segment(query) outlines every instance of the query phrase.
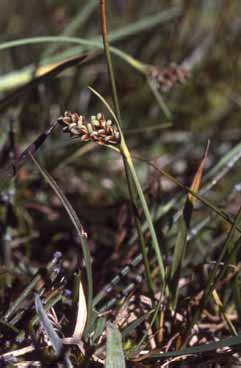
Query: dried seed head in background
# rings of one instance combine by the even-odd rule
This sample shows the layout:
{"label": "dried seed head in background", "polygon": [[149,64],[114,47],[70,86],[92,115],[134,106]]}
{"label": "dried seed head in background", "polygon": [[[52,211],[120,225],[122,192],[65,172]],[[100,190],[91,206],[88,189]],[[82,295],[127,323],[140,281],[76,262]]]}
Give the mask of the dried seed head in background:
{"label": "dried seed head in background", "polygon": [[174,63],[171,63],[167,68],[163,69],[157,66],[154,66],[150,67],[149,72],[149,76],[153,81],[157,83],[159,87],[162,92],[167,92],[173,88],[178,83],[184,84],[188,79],[190,75],[189,76],[189,71],[181,65],[178,65]]}
{"label": "dried seed head in background", "polygon": [[63,127],[63,131],[70,133],[71,136],[78,138],[80,138],[82,142],[87,142],[92,141],[98,144],[104,145],[102,144],[118,145],[120,142],[120,133],[118,129],[111,120],[106,120],[103,114],[99,113],[95,116],[91,116],[90,122],[88,122],[84,116],[73,113],[67,111],[64,113],[64,117],[60,117],[58,120]]}

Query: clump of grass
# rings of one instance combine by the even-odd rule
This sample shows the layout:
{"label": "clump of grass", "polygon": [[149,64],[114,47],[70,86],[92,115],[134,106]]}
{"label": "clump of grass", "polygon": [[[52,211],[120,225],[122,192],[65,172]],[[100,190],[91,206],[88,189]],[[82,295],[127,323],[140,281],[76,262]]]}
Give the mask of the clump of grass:
{"label": "clump of grass", "polygon": [[[216,24],[215,20],[220,9],[204,2],[200,18],[204,22],[205,9],[209,9],[210,38],[201,37],[203,41],[193,48],[193,40],[199,39],[203,26],[197,25],[198,33],[188,40],[186,29],[195,17],[193,5],[184,4],[182,9],[167,9],[163,19],[174,19],[182,12],[183,19],[178,19],[184,31],[180,33],[185,56],[184,61],[166,62],[161,68],[156,61],[149,63],[139,61],[143,58],[152,60],[153,42],[145,42],[145,56],[134,58],[129,53],[109,45],[109,40],[124,38],[160,22],[160,16],[147,17],[117,32],[108,33],[105,0],[100,0],[100,15],[103,43],[98,38],[93,40],[70,37],[79,22],[85,22],[97,5],[97,1],[91,1],[68,30],[67,35],[16,41],[0,45],[0,49],[42,42],[71,42],[78,45],[78,53],[90,48],[104,49],[114,109],[108,97],[106,85],[97,88],[101,93],[89,88],[103,105],[91,111],[102,111],[104,105],[110,115],[99,113],[91,116],[86,108],[70,109],[81,113],[67,111],[39,136],[18,156],[14,141],[2,150],[2,157],[14,152],[15,160],[3,170],[1,188],[5,189],[11,177],[21,172],[12,195],[9,191],[2,194],[0,220],[4,230],[3,247],[5,264],[1,268],[1,297],[4,302],[0,320],[0,337],[3,350],[0,357],[1,365],[46,365],[123,367],[128,366],[162,366],[183,364],[212,364],[212,359],[224,361],[226,365],[236,364],[240,359],[238,351],[240,346],[239,319],[241,308],[240,295],[240,208],[234,206],[239,195],[239,175],[231,177],[241,156],[241,149],[236,137],[224,141],[234,143],[234,147],[217,155],[219,148],[216,140],[222,134],[206,126],[204,133],[192,134],[175,146],[175,153],[171,155],[169,142],[166,147],[172,160],[168,171],[149,159],[155,150],[160,155],[159,133],[149,136],[148,125],[157,110],[152,107],[148,114],[143,112],[148,105],[158,105],[169,120],[179,112],[180,126],[185,128],[186,110],[190,109],[189,121],[197,117],[211,100],[212,113],[206,120],[215,125],[234,110],[229,104],[220,109],[220,100],[216,101],[211,86],[203,97],[205,88],[194,72],[193,82],[188,72],[208,54],[218,37],[218,29],[225,24],[225,15]],[[132,211],[122,213],[118,251],[110,255],[102,245],[102,237],[113,240],[112,229],[104,217],[105,207],[101,207],[101,226],[97,231],[98,215],[93,215],[94,231],[85,219],[88,201],[105,203],[112,194],[110,189],[104,201],[100,177],[105,170],[110,172],[124,194],[127,186],[129,194],[128,204]],[[0,108],[5,108],[32,88],[38,86],[40,95],[42,83],[78,64],[87,69],[100,56],[100,52],[89,55],[80,55],[65,61],[61,53],[54,54],[45,71],[36,68],[36,76],[29,82],[29,69],[20,75],[26,77],[27,84],[0,101]],[[151,102],[144,96],[145,103],[139,103],[140,96],[136,89],[128,105],[116,85],[120,78],[112,65],[112,53],[143,75],[156,100]],[[70,175],[63,163],[70,162],[69,158],[79,158],[81,154],[89,154],[85,162],[98,189],[93,197],[89,190],[83,195],[75,193],[67,188],[78,178],[78,185],[83,189],[84,165],[78,175]],[[72,138],[64,141],[70,152],[77,145],[88,149],[68,154],[52,141],[48,170],[34,157],[58,124]],[[163,190],[157,202],[156,190],[157,184],[149,177],[147,186],[140,185],[139,172],[133,162],[135,158],[155,171],[157,177],[172,183],[171,189]],[[140,138],[142,155],[132,154],[124,127],[134,118],[129,112],[132,104],[136,126],[141,122],[138,132],[143,131],[145,140]],[[125,179],[113,171],[118,165],[106,164],[93,168],[92,150],[95,158],[106,160],[113,150],[116,157],[121,157],[125,171]],[[196,145],[204,146],[210,134],[214,140],[197,169],[196,161],[200,159],[201,153],[197,154],[193,168],[187,156],[196,152]],[[30,158],[55,195],[48,195],[46,187],[40,189],[40,180],[24,166]],[[64,112],[66,105],[63,101],[70,101],[77,84],[77,72],[61,104]],[[36,255],[33,230],[37,216],[39,221],[38,248]],[[56,181],[49,173],[56,174],[54,160],[64,168]],[[170,141],[172,130],[161,134],[162,142]],[[103,273],[110,281],[102,288],[98,287]],[[56,45],[45,52],[43,58],[58,50]],[[58,226],[50,237],[46,233],[52,231],[52,218]],[[217,190],[221,182],[227,182],[228,189]],[[171,51],[170,45],[177,46],[175,38],[165,46]],[[66,220],[66,213],[74,230],[72,234]],[[233,27],[230,38],[236,38],[237,30]],[[187,173],[182,170],[182,164],[188,162]],[[180,133],[174,123],[175,140]],[[23,116],[27,123],[26,106],[23,106]],[[52,253],[56,249],[63,248],[65,253]],[[182,91],[176,84],[188,84]],[[21,78],[14,79],[16,85],[23,82]],[[193,96],[198,89],[198,104]],[[53,257],[48,264],[41,260]],[[46,106],[45,91],[41,96]],[[158,37],[156,52],[160,54]],[[163,30],[165,38],[171,32]],[[148,150],[142,143],[149,142]],[[104,180],[107,188],[111,181]],[[232,13],[232,9],[226,4],[227,10]],[[103,146],[109,149],[96,151]],[[177,194],[176,187],[183,192]],[[47,222],[40,218],[44,214]],[[92,94],[86,97],[92,101]],[[153,31],[152,39],[157,40]],[[54,64],[59,57],[60,63]],[[41,215],[34,216],[34,211]]]}

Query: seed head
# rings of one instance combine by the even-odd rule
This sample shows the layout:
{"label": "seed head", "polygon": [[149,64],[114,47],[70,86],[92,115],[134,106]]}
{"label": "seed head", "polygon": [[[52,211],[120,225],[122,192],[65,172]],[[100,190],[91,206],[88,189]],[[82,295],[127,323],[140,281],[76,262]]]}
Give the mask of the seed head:
{"label": "seed head", "polygon": [[171,63],[167,68],[163,69],[159,68],[158,66],[154,66],[150,67],[149,71],[149,75],[152,80],[156,82],[162,92],[167,92],[170,90],[178,83],[184,84],[187,80],[189,77],[189,71],[182,66],[174,63]]}
{"label": "seed head", "polygon": [[103,145],[103,144],[118,145],[120,142],[120,133],[118,129],[111,120],[106,120],[103,114],[99,113],[95,116],[96,115],[91,116],[89,123],[84,116],[72,112],[66,111],[63,116],[58,119],[59,123],[63,126],[63,131],[69,133],[72,137],[80,138],[82,142],[86,142],[93,141],[98,144]]}

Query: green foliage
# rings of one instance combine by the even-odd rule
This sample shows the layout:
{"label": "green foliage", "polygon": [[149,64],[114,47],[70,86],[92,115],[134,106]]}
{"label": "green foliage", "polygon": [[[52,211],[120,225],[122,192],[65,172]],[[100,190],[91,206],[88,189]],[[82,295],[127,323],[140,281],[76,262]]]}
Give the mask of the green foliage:
{"label": "green foliage", "polygon": [[121,334],[118,329],[118,328],[113,325],[109,323],[107,327],[107,345],[106,360],[105,367],[108,368],[125,368],[126,366],[125,362],[123,348],[122,350]]}
{"label": "green foliage", "polygon": [[[239,364],[241,302],[240,295],[240,238],[241,226],[239,161],[241,157],[240,126],[239,50],[237,46],[241,35],[239,15],[241,10],[240,2],[213,1],[191,2],[174,1],[130,2],[114,1],[52,2],[31,2],[20,9],[16,0],[0,7],[0,14],[11,14],[0,20],[1,40],[0,106],[2,127],[0,158],[0,202],[0,295],[2,307],[0,317],[0,365],[16,364],[115,367],[170,364],[203,365],[210,366],[210,351],[216,361],[222,360],[227,366]],[[201,161],[203,149],[210,139],[210,148]]]}

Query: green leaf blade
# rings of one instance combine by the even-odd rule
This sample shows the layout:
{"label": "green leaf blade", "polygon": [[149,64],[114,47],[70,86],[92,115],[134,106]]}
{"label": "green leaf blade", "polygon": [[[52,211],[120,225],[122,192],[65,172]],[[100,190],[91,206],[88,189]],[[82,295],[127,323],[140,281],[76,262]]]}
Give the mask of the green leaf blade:
{"label": "green leaf blade", "polygon": [[126,367],[124,354],[122,346],[121,335],[117,327],[110,323],[108,323],[107,328],[107,350],[105,367],[108,368],[124,368]]}

